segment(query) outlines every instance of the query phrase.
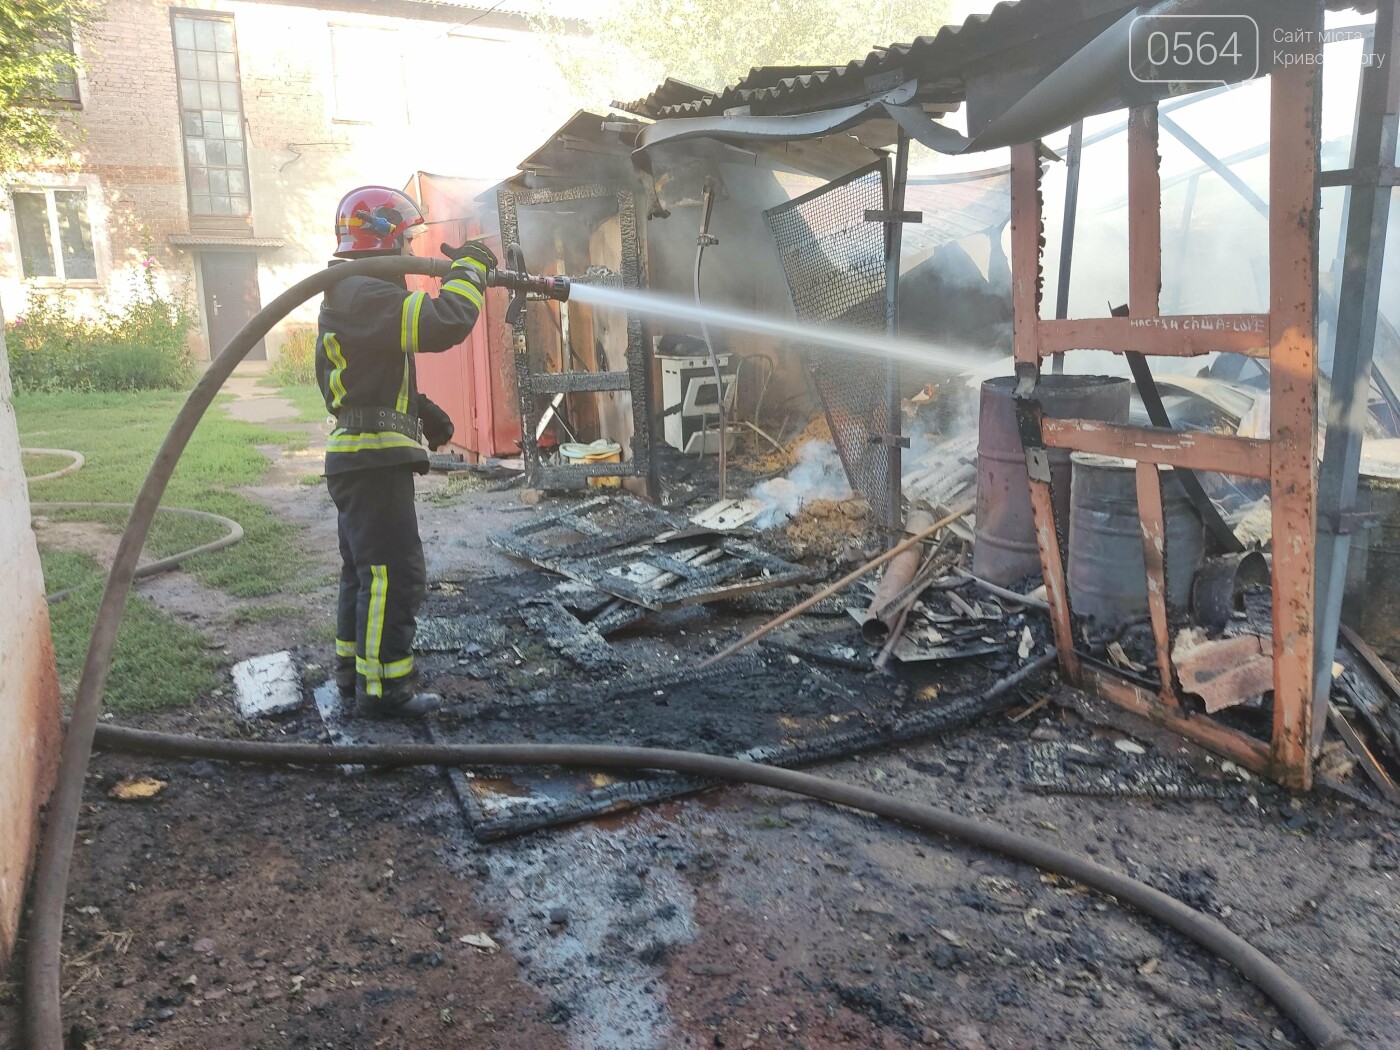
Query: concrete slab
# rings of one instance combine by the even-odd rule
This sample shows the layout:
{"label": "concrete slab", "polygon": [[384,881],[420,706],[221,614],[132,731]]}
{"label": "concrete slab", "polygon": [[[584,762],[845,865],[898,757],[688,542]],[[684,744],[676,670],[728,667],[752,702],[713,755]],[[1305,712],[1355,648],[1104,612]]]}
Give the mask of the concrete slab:
{"label": "concrete slab", "polygon": [[232,667],[232,679],[235,689],[235,700],[240,716],[248,720],[288,713],[299,707],[302,699],[300,677],[288,651],[280,651],[240,662]]}

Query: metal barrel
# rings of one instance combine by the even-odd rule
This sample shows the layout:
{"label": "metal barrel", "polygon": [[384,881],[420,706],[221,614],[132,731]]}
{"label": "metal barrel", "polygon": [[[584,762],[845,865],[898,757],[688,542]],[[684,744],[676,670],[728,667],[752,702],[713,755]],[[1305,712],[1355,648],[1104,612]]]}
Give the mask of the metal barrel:
{"label": "metal barrel", "polygon": [[[1014,396],[1015,377],[996,377],[982,383],[980,401],[975,542],[973,553],[973,572],[981,578],[1007,586],[1041,570],[1024,453],[1017,423]],[[1054,418],[1078,418],[1124,423],[1129,418],[1130,382],[1125,378],[1103,376],[1041,375],[1038,388],[1043,415]],[[1068,450],[1049,449],[1056,521],[1062,537],[1067,527],[1072,469]]]}
{"label": "metal barrel", "polygon": [[[1135,465],[1128,460],[1091,454],[1073,453],[1074,468],[1069,519],[1068,589],[1072,611],[1103,628],[1148,617],[1148,600],[1141,524],[1138,510]],[[1204,557],[1204,528],[1173,469],[1163,468],[1161,472],[1166,538],[1165,558],[1168,611],[1183,612],[1189,604],[1194,576]]]}
{"label": "metal barrel", "polygon": [[1400,472],[1392,463],[1367,463],[1363,461],[1356,502],[1356,510],[1374,515],[1374,522],[1353,535],[1349,555],[1342,613],[1343,621],[1375,649],[1391,657],[1400,656]]}

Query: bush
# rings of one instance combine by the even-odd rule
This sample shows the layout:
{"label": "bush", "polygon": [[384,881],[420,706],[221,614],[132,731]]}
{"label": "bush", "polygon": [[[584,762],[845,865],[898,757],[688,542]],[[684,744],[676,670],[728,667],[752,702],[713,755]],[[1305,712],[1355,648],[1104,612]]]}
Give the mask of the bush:
{"label": "bush", "polygon": [[312,384],[316,383],[315,366],[316,330],[308,327],[299,327],[289,331],[276,358],[269,367],[268,374],[278,385],[283,386]]}
{"label": "bush", "polygon": [[76,316],[69,302],[31,289],[24,314],[5,326],[11,377],[17,392],[88,391],[124,391],[148,389],[179,389],[188,385],[193,372],[186,341],[197,317],[184,296],[164,297],[156,286],[153,260],[149,259],[128,300],[120,306],[106,305],[96,319]]}

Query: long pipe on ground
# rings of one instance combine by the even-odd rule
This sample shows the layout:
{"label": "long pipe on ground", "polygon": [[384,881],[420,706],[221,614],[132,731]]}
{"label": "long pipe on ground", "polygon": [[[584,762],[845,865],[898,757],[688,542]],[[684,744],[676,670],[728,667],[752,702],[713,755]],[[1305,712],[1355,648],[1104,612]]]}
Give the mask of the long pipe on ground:
{"label": "long pipe on ground", "polygon": [[[896,624],[907,611],[907,606],[895,601],[910,585],[918,572],[923,553],[917,544],[905,549],[889,562],[877,586],[861,626],[862,637],[869,645],[881,645],[888,639]],[[908,513],[905,530],[906,535],[917,535],[933,525],[932,513],[919,506]]]}
{"label": "long pipe on ground", "polygon": [[[1314,1045],[1325,1050],[1360,1050],[1336,1021],[1303,988],[1272,961],[1215,920],[1146,885],[1039,840],[936,809],[802,773],[717,757],[683,752],[604,746],[542,745],[492,745],[381,747],[334,747],[173,738],[103,726],[104,741],[170,749],[164,753],[227,759],[341,765],[447,764],[514,765],[545,764],[589,768],[665,769],[772,787],[847,806],[987,848],[1061,874],[1112,895],[1174,927],[1226,960],[1269,996]],[[83,788],[112,653],[139,556],[165,488],[196,425],[235,366],[283,315],[348,276],[398,277],[411,273],[443,277],[449,265],[445,260],[387,257],[349,262],[316,273],[280,295],[245,325],[211,364],[179,412],[148,473],[119,544],[93,630],[80,684],[73,705],[35,879],[26,956],[25,1000],[27,1045],[33,1050],[64,1050],[59,969],[64,905]],[[846,578],[841,586],[927,537],[915,536]],[[967,511],[967,507],[927,532],[927,536]]]}
{"label": "long pipe on ground", "polygon": [[604,745],[537,744],[519,745],[388,745],[354,746],[274,743],[178,736],[104,725],[97,729],[97,742],[105,748],[161,757],[308,766],[360,765],[387,768],[428,765],[491,767],[547,765],[574,768],[625,770],[662,770],[777,789],[876,815],[926,832],[965,842],[1067,877],[1109,895],[1166,924],[1228,962],[1274,1001],[1314,1046],[1328,1050],[1361,1050],[1342,1028],[1312,996],[1273,961],[1215,919],[1146,884],[1041,840],[937,808],[810,774],[730,758],[673,750]]}
{"label": "long pipe on ground", "polygon": [[58,778],[49,806],[49,816],[35,877],[26,958],[26,1032],[30,1050],[63,1050],[63,1034],[60,998],[60,956],[65,896],[86,771],[117,634],[140,556],[165,488],[195,428],[235,366],[287,313],[346,278],[361,275],[395,280],[411,273],[443,277],[451,263],[446,260],[403,257],[385,257],[347,262],[321,270],[291,287],[256,314],[233,338],[196,383],[160,447],[134,504],[115,556],[95,622],[62,751]]}

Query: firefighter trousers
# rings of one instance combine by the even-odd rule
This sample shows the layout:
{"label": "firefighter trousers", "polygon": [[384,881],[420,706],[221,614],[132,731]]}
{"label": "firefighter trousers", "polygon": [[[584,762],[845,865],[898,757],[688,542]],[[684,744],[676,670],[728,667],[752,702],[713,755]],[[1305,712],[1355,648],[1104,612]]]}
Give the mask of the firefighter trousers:
{"label": "firefighter trousers", "polygon": [[413,673],[412,645],[416,627],[416,616],[426,594],[426,567],[416,518],[413,465],[405,464],[357,470],[328,475],[326,485],[338,511],[338,530],[342,564],[337,621],[336,654],[341,661],[354,657],[358,687],[370,696],[380,696]]}

